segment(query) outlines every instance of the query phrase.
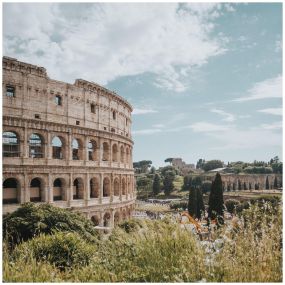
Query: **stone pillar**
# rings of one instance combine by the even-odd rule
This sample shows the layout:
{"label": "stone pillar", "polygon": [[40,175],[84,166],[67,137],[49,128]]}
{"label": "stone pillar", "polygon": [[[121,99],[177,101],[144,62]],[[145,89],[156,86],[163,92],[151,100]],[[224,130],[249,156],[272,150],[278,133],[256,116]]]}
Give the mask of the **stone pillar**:
{"label": "stone pillar", "polygon": [[23,149],[23,154],[22,154],[24,158],[28,158],[29,156],[29,139],[27,133],[27,127],[25,122],[24,133]]}
{"label": "stone pillar", "polygon": [[120,176],[119,183],[119,200],[122,201],[122,176],[120,173],[119,178]]}
{"label": "stone pillar", "polygon": [[69,161],[72,160],[72,137],[71,130],[69,130],[68,134],[68,138],[66,143],[65,146],[65,158],[68,164],[69,164]]}
{"label": "stone pillar", "polygon": [[48,201],[49,203],[53,203],[53,183],[52,178],[50,174],[48,174]]}
{"label": "stone pillar", "polygon": [[83,145],[83,155],[82,159],[84,160],[84,164],[86,165],[86,161],[88,161],[88,141],[89,141],[88,137],[85,136],[84,138]]}
{"label": "stone pillar", "polygon": [[113,177],[113,173],[111,173],[110,178],[110,202],[113,202],[114,192],[114,188]]}
{"label": "stone pillar", "polygon": [[49,131],[47,131],[47,141],[45,145],[46,146],[45,149],[45,157],[48,159],[52,159],[52,139],[51,135]]}
{"label": "stone pillar", "polygon": [[71,201],[73,201],[73,174],[71,173],[70,172],[69,187],[68,186],[66,187],[67,195],[67,200],[70,206]]}
{"label": "stone pillar", "polygon": [[102,204],[103,194],[103,181],[104,177],[103,179],[103,175],[104,174],[100,173],[99,180],[99,204]]}
{"label": "stone pillar", "polygon": [[87,171],[86,178],[86,184],[85,195],[85,199],[86,201],[90,200],[90,179],[89,174]]}
{"label": "stone pillar", "polygon": [[24,173],[24,202],[30,202],[30,189],[29,184],[28,177],[26,173]]}

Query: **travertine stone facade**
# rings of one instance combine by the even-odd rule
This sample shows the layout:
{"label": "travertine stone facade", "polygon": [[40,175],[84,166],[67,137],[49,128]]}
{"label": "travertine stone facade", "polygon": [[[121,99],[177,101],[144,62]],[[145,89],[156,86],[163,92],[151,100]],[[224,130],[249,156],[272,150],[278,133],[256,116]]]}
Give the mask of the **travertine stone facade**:
{"label": "travertine stone facade", "polygon": [[132,163],[132,156],[133,142],[131,136],[131,117],[132,107],[126,100],[114,93],[94,83],[79,79],[72,84],[57,81],[49,78],[44,68],[21,62],[11,58],[3,57],[3,189],[3,213],[14,211],[21,203],[31,201],[39,203],[48,202],[60,207],[71,208],[82,212],[97,225],[106,226],[112,226],[116,223],[129,217],[134,208],[135,194],[134,173]]}

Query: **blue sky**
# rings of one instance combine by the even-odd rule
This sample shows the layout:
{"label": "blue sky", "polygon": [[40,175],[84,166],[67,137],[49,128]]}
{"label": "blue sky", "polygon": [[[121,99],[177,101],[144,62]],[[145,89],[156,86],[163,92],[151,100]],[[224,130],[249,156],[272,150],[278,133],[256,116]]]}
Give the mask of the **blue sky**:
{"label": "blue sky", "polygon": [[182,157],[187,163],[195,163],[199,158],[232,161],[268,160],[275,155],[282,157],[282,4],[278,3],[221,4],[209,3],[125,4],[121,3],[111,4],[67,4],[5,3],[3,7],[3,54],[46,67],[51,78],[73,83],[76,78],[82,78],[99,83],[116,92],[128,100],[134,106],[133,119],[134,161],[146,159],[152,160],[155,166],[163,165],[167,157]]}

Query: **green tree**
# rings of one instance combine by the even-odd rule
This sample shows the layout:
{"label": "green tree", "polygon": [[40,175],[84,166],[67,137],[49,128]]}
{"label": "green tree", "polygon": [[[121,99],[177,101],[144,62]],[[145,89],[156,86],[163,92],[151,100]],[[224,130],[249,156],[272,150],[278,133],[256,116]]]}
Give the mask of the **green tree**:
{"label": "green tree", "polygon": [[268,175],[266,178],[266,182],[265,185],[266,183],[265,187],[267,191],[268,190],[270,189],[269,180]]}
{"label": "green tree", "polygon": [[135,162],[134,161],[133,166],[137,174],[138,173],[146,173],[151,166],[152,162],[153,161],[147,160],[141,160],[143,161]]}
{"label": "green tree", "polygon": [[175,178],[175,172],[168,170],[170,171],[166,171],[164,175],[163,186],[164,184],[164,192],[166,196],[170,195],[173,190],[174,190],[174,186],[173,182]]}
{"label": "green tree", "polygon": [[219,160],[209,160],[211,161],[207,161],[203,166],[202,169],[205,171],[209,171],[214,169],[223,167],[223,162]]}
{"label": "green tree", "polygon": [[189,192],[188,209],[189,214],[194,218],[201,219],[202,213],[205,209],[204,205],[202,192],[201,189],[195,188],[192,187]]}
{"label": "green tree", "polygon": [[202,180],[201,176],[196,176],[192,178],[191,187],[195,188],[199,188],[200,189],[202,185]]}
{"label": "green tree", "polygon": [[173,160],[173,158],[168,158],[167,159],[166,158],[164,162],[166,163],[169,162],[171,164]]}
{"label": "green tree", "polygon": [[202,188],[202,192],[205,193],[207,193],[211,191],[212,182],[208,180],[207,180],[203,182],[201,188]]}
{"label": "green tree", "polygon": [[192,181],[192,177],[188,175],[187,175],[183,177],[183,182],[184,180],[183,185],[181,190],[183,191],[186,191],[190,189]]}
{"label": "green tree", "polygon": [[155,168],[153,165],[150,170],[151,175],[152,174],[155,174],[156,169]]}
{"label": "green tree", "polygon": [[278,183],[277,178],[275,175],[274,182],[274,189],[277,189],[278,187]]}
{"label": "green tree", "polygon": [[198,169],[202,169],[204,164],[205,164],[205,160],[203,159],[199,159],[196,165],[197,170]]}
{"label": "green tree", "polygon": [[211,190],[209,197],[209,203],[208,216],[211,220],[217,218],[220,223],[223,223],[224,202],[223,199],[223,191],[221,175],[218,172],[212,185]]}
{"label": "green tree", "polygon": [[160,176],[157,174],[155,174],[153,182],[153,193],[155,196],[160,193]]}

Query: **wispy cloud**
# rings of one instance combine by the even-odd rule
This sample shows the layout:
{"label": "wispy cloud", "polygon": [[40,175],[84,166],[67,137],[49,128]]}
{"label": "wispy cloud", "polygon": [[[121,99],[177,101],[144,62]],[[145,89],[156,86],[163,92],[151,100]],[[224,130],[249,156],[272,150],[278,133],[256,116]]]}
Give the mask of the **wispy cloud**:
{"label": "wispy cloud", "polygon": [[264,99],[269,98],[281,98],[282,96],[282,77],[283,76],[279,75],[277,77],[268,79],[264,81],[256,83],[253,87],[248,90],[246,96],[237,98],[231,101],[239,102],[243,102],[247,101]]}
{"label": "wispy cloud", "polygon": [[134,108],[133,113],[132,111],[132,115],[139,115],[153,113],[157,113],[158,111],[151,109],[144,109]]}
{"label": "wispy cloud", "polygon": [[282,121],[277,121],[279,122],[275,122],[270,124],[263,124],[262,123],[261,128],[268,130],[273,130],[282,129]]}
{"label": "wispy cloud", "polygon": [[134,135],[151,135],[153,134],[162,132],[162,130],[158,128],[155,128],[151,129],[146,129],[134,131],[131,133]]}
{"label": "wispy cloud", "polygon": [[222,116],[223,116],[223,121],[230,122],[232,122],[236,120],[235,116],[233,114],[225,112],[225,111],[218,109],[214,109],[216,108],[209,110],[214,113],[216,113]]}
{"label": "wispy cloud", "polygon": [[154,128],[165,128],[165,125],[163,124],[155,124],[151,126]]}
{"label": "wispy cloud", "polygon": [[274,115],[278,115],[282,116],[282,108],[268,108],[266,109],[262,109],[257,111],[260,112]]}
{"label": "wispy cloud", "polygon": [[225,131],[229,130],[229,126],[214,124],[206,122],[197,122],[195,123],[190,125],[189,128],[193,130],[195,132],[207,132],[205,133],[212,132],[216,132]]}

